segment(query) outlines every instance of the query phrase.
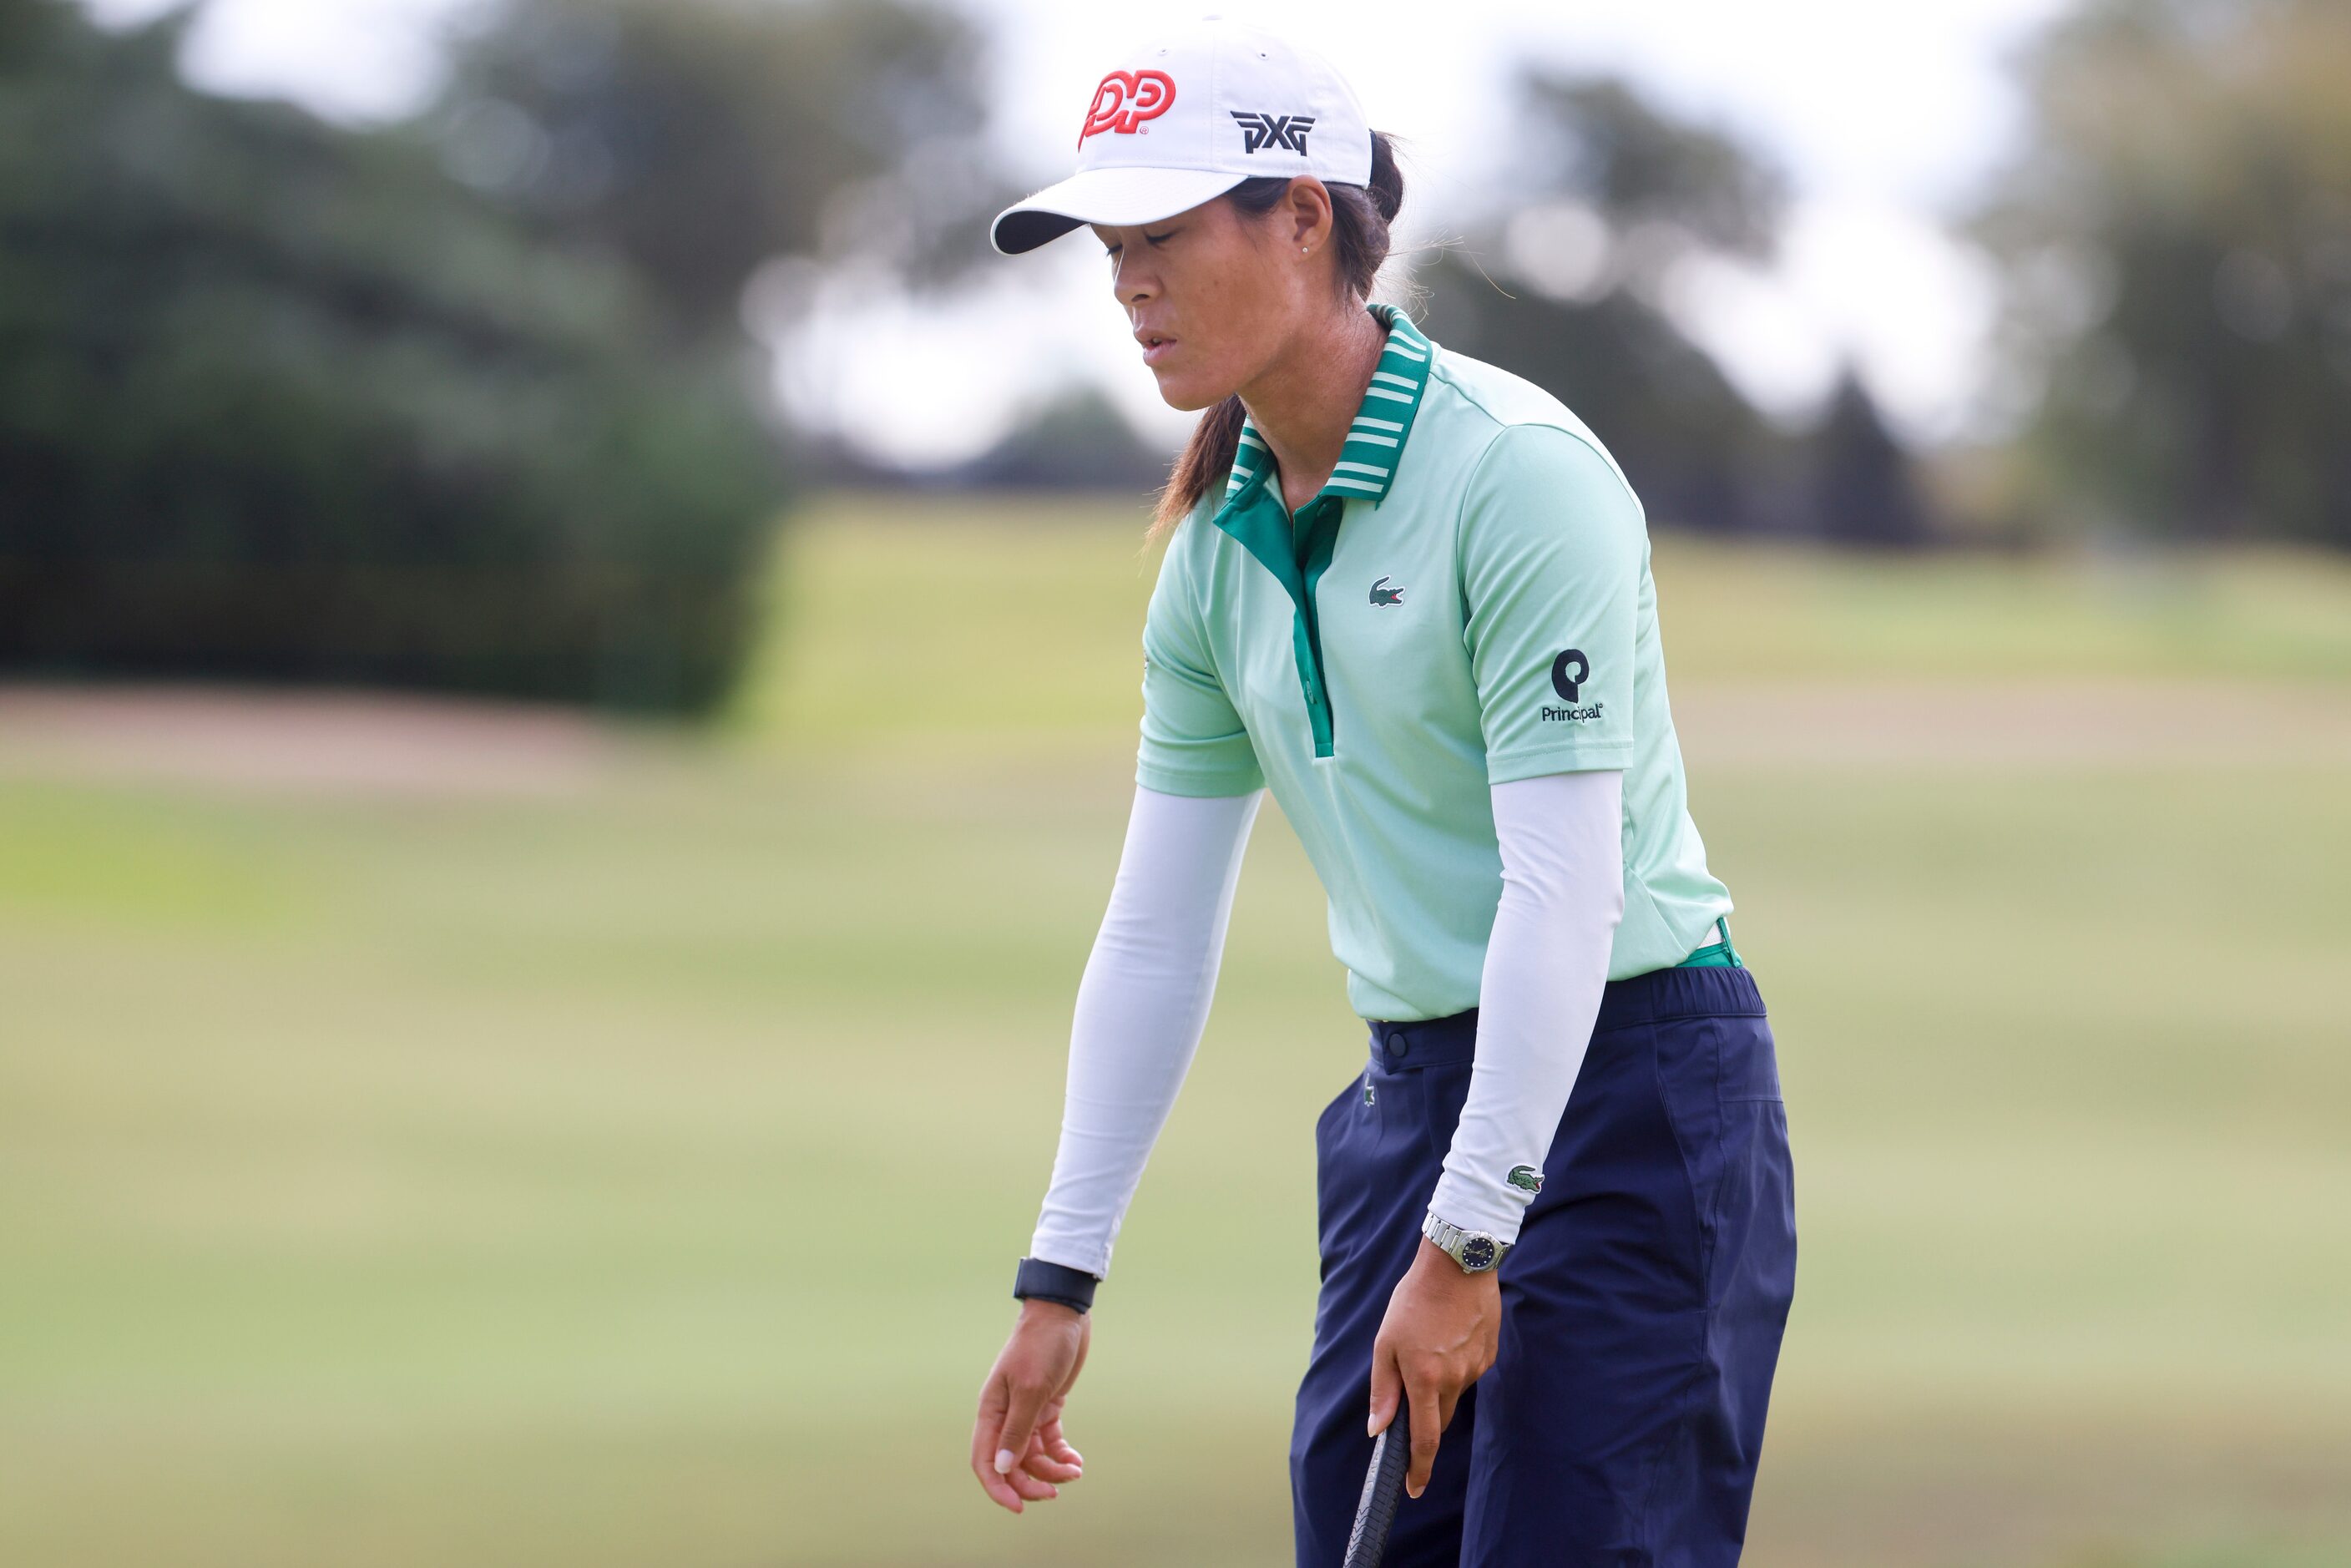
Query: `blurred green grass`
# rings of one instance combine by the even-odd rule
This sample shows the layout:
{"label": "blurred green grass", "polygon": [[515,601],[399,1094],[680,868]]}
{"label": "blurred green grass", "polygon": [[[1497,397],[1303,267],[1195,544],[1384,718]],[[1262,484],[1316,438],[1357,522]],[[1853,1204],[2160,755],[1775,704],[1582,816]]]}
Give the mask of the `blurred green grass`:
{"label": "blurred green grass", "polygon": [[[37,1565],[1286,1563],[1286,1421],[1312,1325],[1311,1119],[1359,1061],[1311,872],[1274,812],[1253,844],[1209,1038],[1124,1230],[1071,1424],[1090,1475],[1023,1519],[997,1512],[963,1470],[972,1396],[1012,1313],[1007,1292],[1051,1157],[1070,1000],[1113,870],[1129,785],[1140,614],[1152,573],[1123,503],[888,505],[846,497],[803,519],[784,550],[780,633],[721,739],[643,734],[583,786],[531,797],[275,789],[15,768],[0,733],[0,1563]],[[1778,1030],[1797,1155],[1802,1264],[1747,1560],[1759,1565],[2301,1568],[2351,1560],[2351,1158],[2343,983],[2351,787],[2351,567],[2289,555],[2158,563],[1871,562],[1663,541],[1656,564],[1696,810]],[[1767,752],[1720,744],[1705,716],[1857,682],[1926,695],[1926,714],[1984,742],[1964,771],[1896,745],[1859,763],[1796,723]],[[2000,745],[2001,696],[2041,690],[2084,708],[2181,691],[2177,719],[2081,756]]]}

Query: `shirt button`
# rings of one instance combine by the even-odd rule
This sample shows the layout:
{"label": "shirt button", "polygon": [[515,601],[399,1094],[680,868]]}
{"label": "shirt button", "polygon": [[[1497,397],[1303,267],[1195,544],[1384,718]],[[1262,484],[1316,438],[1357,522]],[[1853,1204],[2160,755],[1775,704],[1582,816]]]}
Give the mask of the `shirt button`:
{"label": "shirt button", "polygon": [[1408,1048],[1406,1038],[1403,1030],[1394,1030],[1387,1035],[1385,1044],[1386,1052],[1393,1059],[1400,1060],[1406,1055]]}

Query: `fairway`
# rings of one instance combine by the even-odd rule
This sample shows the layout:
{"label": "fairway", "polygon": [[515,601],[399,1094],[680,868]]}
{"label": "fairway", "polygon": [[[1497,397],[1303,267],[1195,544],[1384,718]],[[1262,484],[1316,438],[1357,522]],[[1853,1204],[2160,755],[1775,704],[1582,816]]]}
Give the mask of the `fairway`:
{"label": "fairway", "polygon": [[[1147,556],[1139,504],[911,505],[843,499],[804,517],[783,549],[776,631],[736,710],[713,737],[483,715],[450,725],[343,704],[121,705],[0,693],[0,1565],[912,1568],[1288,1564],[1287,1422],[1313,1314],[1312,1120],[1362,1062],[1312,874],[1277,811],[1260,820],[1203,1051],[1122,1234],[1068,1427],[1089,1474],[1020,1519],[988,1505],[964,1468],[974,1395],[1014,1312],[1008,1293],[1051,1161],[1071,998],[1113,872],[1131,777]],[[1801,1267],[1746,1560],[1760,1568],[2312,1568],[2351,1561],[2351,566],[2285,554],[2189,565],[1851,560],[1660,539],[1655,574],[1694,809],[1776,1029],[1796,1161]]]}

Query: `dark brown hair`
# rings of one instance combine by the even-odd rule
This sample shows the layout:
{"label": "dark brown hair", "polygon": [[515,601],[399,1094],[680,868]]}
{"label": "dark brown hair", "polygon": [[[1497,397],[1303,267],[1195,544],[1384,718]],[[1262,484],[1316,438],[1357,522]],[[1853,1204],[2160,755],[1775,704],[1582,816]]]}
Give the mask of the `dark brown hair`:
{"label": "dark brown hair", "polygon": [[[1390,253],[1390,226],[1401,205],[1405,188],[1390,136],[1374,131],[1369,184],[1327,184],[1332,206],[1335,269],[1341,289],[1357,299],[1367,298],[1378,272]],[[1226,478],[1234,460],[1246,412],[1238,395],[1229,395],[1202,415],[1159,496],[1147,538],[1155,538],[1175,528],[1211,486]],[[1261,217],[1272,211],[1289,191],[1290,176],[1269,176],[1245,180],[1223,196],[1246,216]]]}

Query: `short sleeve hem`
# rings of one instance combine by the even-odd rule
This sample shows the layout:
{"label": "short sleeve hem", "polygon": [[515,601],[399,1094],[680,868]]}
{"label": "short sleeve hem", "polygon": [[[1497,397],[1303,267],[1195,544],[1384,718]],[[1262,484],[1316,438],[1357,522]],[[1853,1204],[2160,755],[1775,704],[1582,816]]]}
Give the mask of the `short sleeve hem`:
{"label": "short sleeve hem", "polygon": [[1555,773],[1592,769],[1625,768],[1632,759],[1635,743],[1631,737],[1565,745],[1554,744],[1532,749],[1488,756],[1487,773],[1489,784],[1503,783]]}
{"label": "short sleeve hem", "polygon": [[1245,773],[1228,769],[1199,769],[1179,768],[1139,758],[1135,775],[1136,783],[1162,793],[1201,798],[1222,797],[1249,794],[1265,787],[1261,772],[1253,770]]}

